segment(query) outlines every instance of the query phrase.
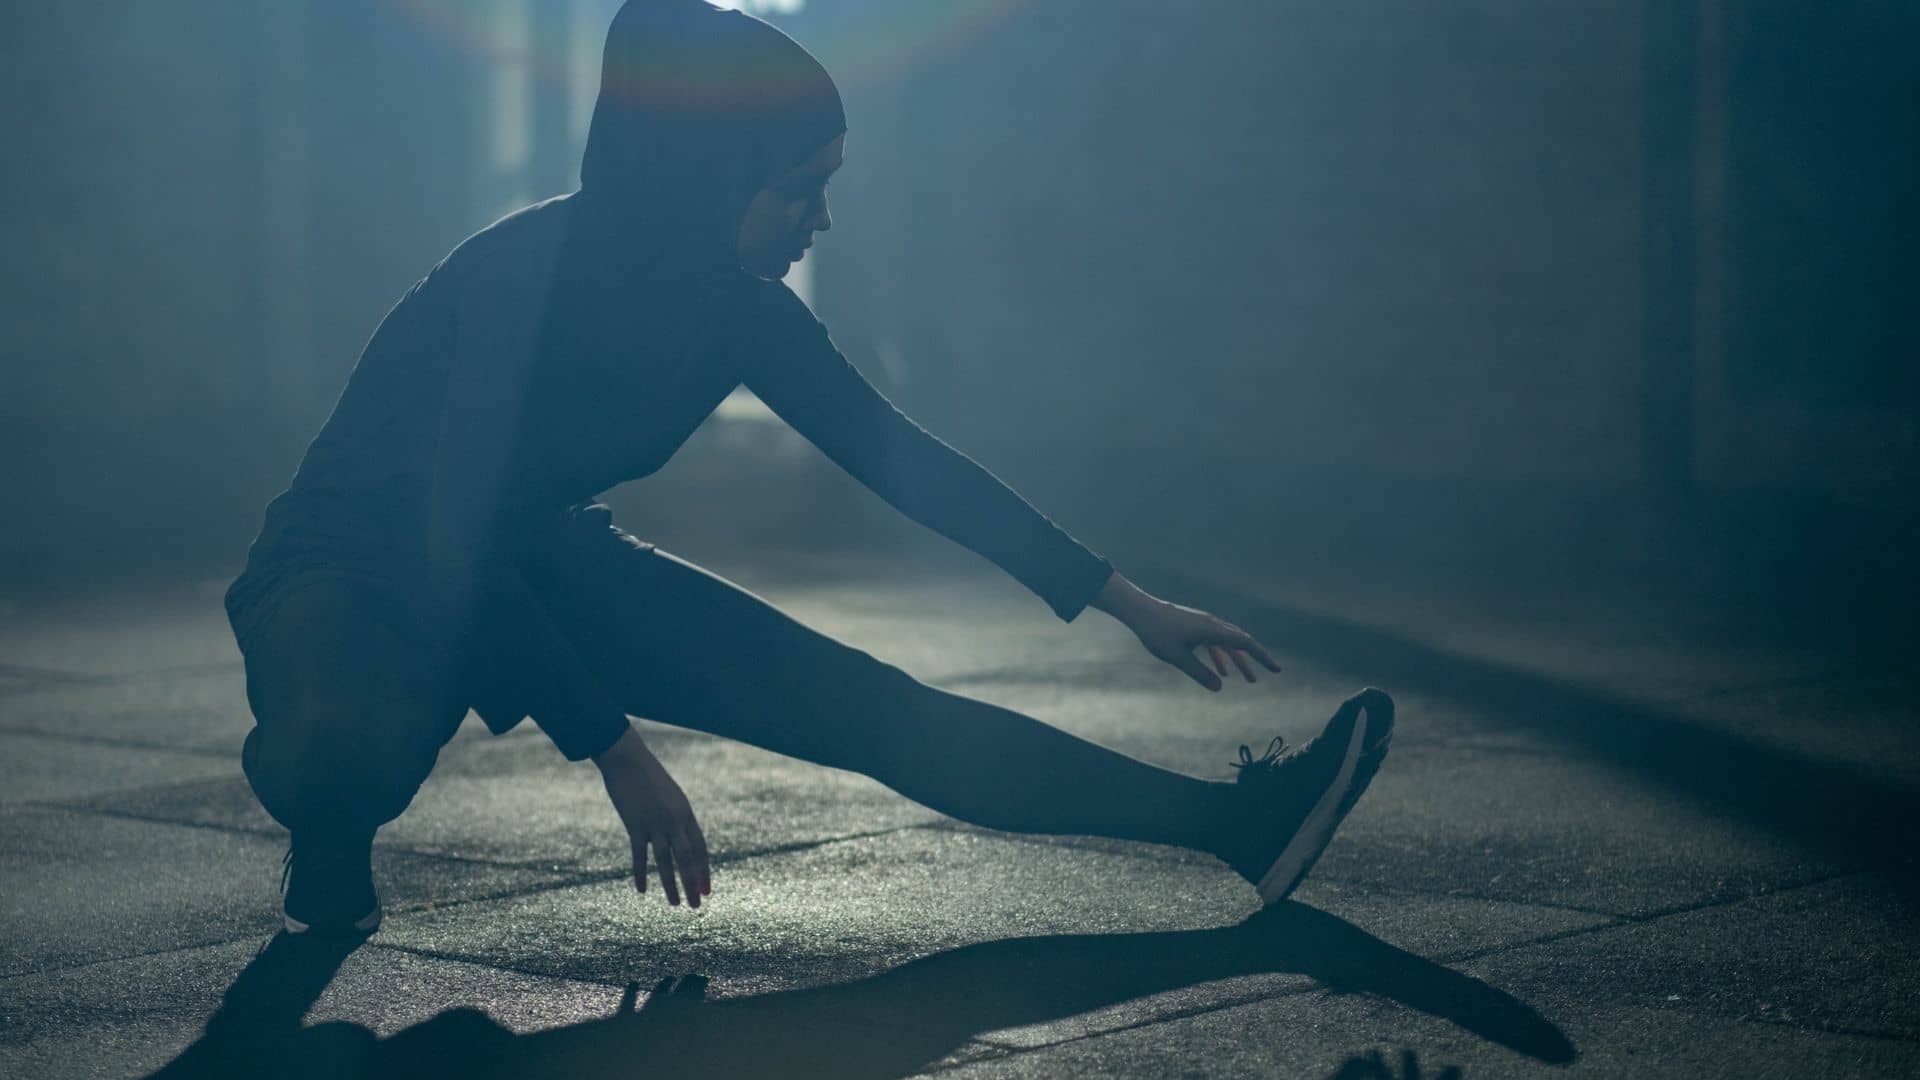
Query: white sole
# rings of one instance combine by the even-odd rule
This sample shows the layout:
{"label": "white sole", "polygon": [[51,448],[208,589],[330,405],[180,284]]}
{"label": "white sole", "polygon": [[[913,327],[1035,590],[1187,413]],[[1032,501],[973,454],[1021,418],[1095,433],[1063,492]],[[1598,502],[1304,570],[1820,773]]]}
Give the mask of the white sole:
{"label": "white sole", "polygon": [[[352,924],[352,928],[358,933],[370,933],[377,929],[381,923],[382,911],[377,905],[373,910]],[[283,922],[288,933],[299,935],[306,934],[312,931],[311,925],[296,919],[283,911]]]}
{"label": "white sole", "polygon": [[1289,894],[1314,860],[1327,845],[1344,815],[1341,809],[1353,785],[1358,762],[1366,751],[1373,718],[1370,711],[1363,709],[1356,718],[1348,747],[1335,777],[1280,855],[1261,878],[1257,888],[1263,904],[1273,904]]}

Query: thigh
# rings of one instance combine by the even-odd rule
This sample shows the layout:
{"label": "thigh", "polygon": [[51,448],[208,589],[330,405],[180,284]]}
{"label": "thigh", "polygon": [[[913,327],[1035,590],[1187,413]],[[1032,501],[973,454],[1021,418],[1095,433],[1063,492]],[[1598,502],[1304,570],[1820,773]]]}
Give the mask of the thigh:
{"label": "thigh", "polygon": [[809,627],[756,594],[700,566],[609,527],[595,532],[567,563],[556,606],[582,654],[623,706],[634,715],[726,736],[789,755],[840,767],[860,768],[864,754],[878,749],[885,730],[906,731],[916,704],[933,691],[898,668]]}
{"label": "thigh", "polygon": [[243,646],[247,696],[261,738],[269,744],[289,738],[304,748],[319,743],[368,739],[390,744],[395,738],[438,746],[450,737],[465,712],[454,700],[447,671],[429,661],[393,606],[347,580],[321,577],[296,586]]}

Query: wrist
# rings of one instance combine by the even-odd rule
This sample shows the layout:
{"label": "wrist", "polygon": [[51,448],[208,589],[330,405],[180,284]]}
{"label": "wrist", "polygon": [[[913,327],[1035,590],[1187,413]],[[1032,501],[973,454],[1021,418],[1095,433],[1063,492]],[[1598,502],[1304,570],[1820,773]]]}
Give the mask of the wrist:
{"label": "wrist", "polygon": [[1133,615],[1154,603],[1154,598],[1140,589],[1118,571],[1114,571],[1090,605],[1124,622],[1128,621]]}
{"label": "wrist", "polygon": [[652,755],[630,720],[625,729],[612,744],[591,759],[603,772],[624,766]]}

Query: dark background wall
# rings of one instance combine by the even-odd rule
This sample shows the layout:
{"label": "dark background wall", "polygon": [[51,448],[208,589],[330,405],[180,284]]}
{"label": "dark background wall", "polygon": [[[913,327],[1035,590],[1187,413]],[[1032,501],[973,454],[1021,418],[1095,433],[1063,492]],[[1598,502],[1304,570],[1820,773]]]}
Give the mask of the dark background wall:
{"label": "dark background wall", "polygon": [[[1920,17],[1901,3],[1357,3],[814,0],[781,20],[840,76],[852,121],[847,167],[834,186],[836,225],[810,266],[812,299],[846,351],[906,408],[1117,559],[1246,559],[1487,584],[1621,576],[1803,592],[1904,579],[1920,472],[1915,374],[1916,94]],[[0,544],[9,583],[134,575],[229,576],[381,313],[452,244],[513,207],[570,188],[611,0],[196,0],[163,6],[94,0],[10,9],[5,19],[8,261],[0,307],[0,497],[13,512]],[[728,408],[666,472],[618,496],[631,527],[692,549],[736,541],[915,543],[914,532],[746,408]]]}

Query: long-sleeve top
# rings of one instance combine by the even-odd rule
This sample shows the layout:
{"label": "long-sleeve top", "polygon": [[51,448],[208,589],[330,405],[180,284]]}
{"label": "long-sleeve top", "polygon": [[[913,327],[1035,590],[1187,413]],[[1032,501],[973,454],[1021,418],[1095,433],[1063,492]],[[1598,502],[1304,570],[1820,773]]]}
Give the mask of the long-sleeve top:
{"label": "long-sleeve top", "polygon": [[743,384],[836,463],[907,516],[996,563],[1070,622],[1093,599],[1113,569],[980,465],[908,419],[843,356],[803,302],[782,284],[744,276],[695,288],[664,274],[648,302],[663,314],[645,350],[604,371],[605,361],[536,365],[546,292],[565,232],[572,196],[563,196],[517,211],[469,238],[404,295],[378,327],[289,487],[270,503],[244,570],[225,594],[228,614],[242,646],[282,595],[315,576],[345,577],[386,597],[415,623],[433,658],[466,681],[475,709],[497,730],[530,715],[571,760],[596,755],[627,729],[626,714],[580,657],[547,600],[523,570],[530,552],[551,541],[569,506],[660,468],[728,393]]}

